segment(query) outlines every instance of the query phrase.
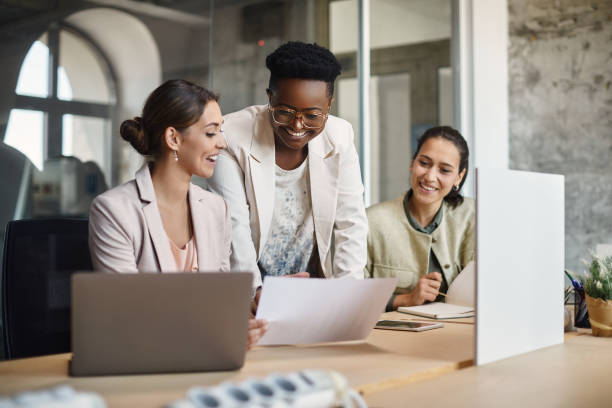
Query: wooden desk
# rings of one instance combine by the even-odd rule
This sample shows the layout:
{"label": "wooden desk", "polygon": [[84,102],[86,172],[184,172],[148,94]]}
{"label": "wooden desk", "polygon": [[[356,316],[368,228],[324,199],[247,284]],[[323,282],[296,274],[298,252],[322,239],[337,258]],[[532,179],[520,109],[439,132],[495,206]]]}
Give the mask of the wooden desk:
{"label": "wooden desk", "polygon": [[369,393],[365,397],[369,407],[397,407],[401,406],[438,407],[582,407],[596,408],[612,406],[610,391],[612,384],[612,338],[599,338],[586,333],[582,333],[576,336],[567,336],[564,344],[546,348],[479,367],[475,366],[427,381],[412,384],[378,393]]}
{"label": "wooden desk", "polygon": [[[245,365],[241,371],[206,373],[71,378],[67,376],[70,354],[65,354],[10,361],[0,363],[0,394],[5,395],[20,391],[68,384],[79,390],[88,390],[100,393],[110,407],[157,407],[184,396],[188,388],[195,385],[213,385],[225,381],[239,381],[252,376],[265,376],[273,372],[288,372],[307,368],[336,370],[345,375],[352,387],[356,387],[366,395],[457,370],[472,364],[473,356],[473,319],[462,319],[445,323],[445,328],[422,332],[407,332],[384,330],[373,330],[366,342],[289,347],[261,347],[248,352]],[[394,312],[383,314],[382,319],[420,320],[407,315]]]}

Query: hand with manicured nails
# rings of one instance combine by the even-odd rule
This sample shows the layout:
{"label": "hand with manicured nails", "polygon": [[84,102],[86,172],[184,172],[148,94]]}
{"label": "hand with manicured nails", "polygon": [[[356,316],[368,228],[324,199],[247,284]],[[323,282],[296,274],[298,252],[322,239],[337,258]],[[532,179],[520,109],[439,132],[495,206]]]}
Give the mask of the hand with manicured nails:
{"label": "hand with manicured nails", "polygon": [[434,301],[438,295],[442,280],[442,275],[438,272],[431,272],[421,277],[413,291],[406,294],[397,295],[394,299],[393,304],[393,308],[396,309],[400,306],[414,306],[421,305],[427,301]]}

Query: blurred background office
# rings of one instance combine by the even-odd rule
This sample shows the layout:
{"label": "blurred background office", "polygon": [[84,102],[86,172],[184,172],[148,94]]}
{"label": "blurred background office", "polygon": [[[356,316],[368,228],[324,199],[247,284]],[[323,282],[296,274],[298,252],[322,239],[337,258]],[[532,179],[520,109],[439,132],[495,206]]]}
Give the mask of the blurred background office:
{"label": "blurred background office", "polygon": [[[397,197],[408,188],[408,170],[416,139],[427,127],[442,124],[458,127],[470,142],[472,165],[557,173],[566,175],[566,267],[581,271],[580,258],[598,243],[612,243],[612,57],[612,0],[370,0],[366,19],[358,13],[365,0],[0,0],[0,231],[10,219],[53,216],[87,216],[89,201],[103,190],[131,179],[142,160],[117,135],[121,120],[138,114],[148,93],[165,79],[184,78],[221,92],[220,106],[225,114],[252,104],[266,104],[267,73],[264,57],[287,40],[313,41],[330,48],[344,65],[331,111],[354,123],[366,181],[366,202],[373,203]],[[359,33],[367,35],[366,52],[369,56],[369,100],[362,98],[359,75],[365,72],[359,52]],[[473,183],[467,183],[466,192],[471,196]],[[362,120],[369,113],[365,129]]]}

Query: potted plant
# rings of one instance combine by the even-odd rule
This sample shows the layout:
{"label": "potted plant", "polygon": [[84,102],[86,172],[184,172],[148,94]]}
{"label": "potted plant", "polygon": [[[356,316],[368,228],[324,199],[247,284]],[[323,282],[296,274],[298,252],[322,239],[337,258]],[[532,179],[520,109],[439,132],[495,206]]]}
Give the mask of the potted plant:
{"label": "potted plant", "polygon": [[593,335],[595,336],[612,337],[612,256],[601,258],[594,254],[591,254],[591,262],[585,262],[588,268],[582,280],[586,297],[586,302]]}

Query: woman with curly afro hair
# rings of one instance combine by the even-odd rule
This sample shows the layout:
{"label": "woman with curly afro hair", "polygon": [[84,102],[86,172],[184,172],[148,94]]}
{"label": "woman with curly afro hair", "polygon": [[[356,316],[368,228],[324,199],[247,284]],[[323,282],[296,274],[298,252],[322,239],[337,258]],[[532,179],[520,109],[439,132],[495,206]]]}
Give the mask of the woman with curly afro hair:
{"label": "woman with curly afro hair", "polygon": [[233,230],[231,270],[255,272],[256,287],[261,286],[261,277],[268,275],[330,278],[344,276],[362,278],[366,260],[367,221],[362,197],[363,188],[352,126],[347,121],[330,115],[336,77],[341,73],[341,67],[335,56],[328,50],[315,44],[288,42],[267,56],[266,63],[271,75],[267,90],[268,104],[249,107],[225,116],[227,149],[220,154],[216,171],[209,181],[209,188],[223,196],[230,205]]}

